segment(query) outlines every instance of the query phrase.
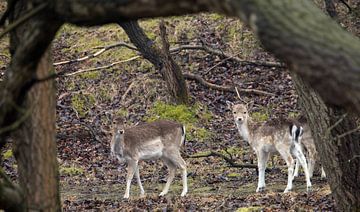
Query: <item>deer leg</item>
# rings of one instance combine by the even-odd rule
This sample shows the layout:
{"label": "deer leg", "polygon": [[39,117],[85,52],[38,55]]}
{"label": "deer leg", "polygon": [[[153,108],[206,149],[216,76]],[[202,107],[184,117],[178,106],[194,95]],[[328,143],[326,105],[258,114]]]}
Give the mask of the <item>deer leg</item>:
{"label": "deer leg", "polygon": [[309,172],[308,167],[305,156],[304,155],[302,151],[300,146],[296,144],[295,145],[293,149],[292,148],[292,153],[295,155],[297,159],[300,163],[303,168],[304,172],[305,172],[305,176],[307,185],[307,190],[308,192],[311,191],[311,184]]}
{"label": "deer leg", "polygon": [[291,155],[291,153],[289,151],[281,150],[278,149],[279,152],[282,157],[286,162],[288,169],[288,180],[287,185],[284,191],[284,193],[286,193],[292,190],[292,182],[294,177],[293,173],[294,171],[295,161]]}
{"label": "deer leg", "polygon": [[139,171],[139,165],[137,165],[135,173],[136,179],[137,177],[137,182],[140,188],[140,195],[142,198],[145,194],[145,192],[141,182]]}
{"label": "deer leg", "polygon": [[138,161],[129,161],[128,164],[128,170],[127,175],[126,188],[124,196],[125,199],[129,198],[130,191],[130,187],[132,179],[133,179],[134,173],[136,171],[137,167]]}
{"label": "deer leg", "polygon": [[295,164],[294,177],[298,177],[299,175],[299,161],[297,160],[296,159]]}
{"label": "deer leg", "polygon": [[175,176],[176,167],[172,162],[167,159],[163,159],[163,160],[165,164],[168,168],[169,169],[169,173],[166,184],[162,191],[159,195],[159,196],[163,196],[167,194],[169,190],[171,184]]}
{"label": "deer leg", "polygon": [[309,173],[309,177],[312,178],[313,176],[314,169],[316,161],[312,158],[310,156],[309,160],[308,169]]}
{"label": "deer leg", "polygon": [[178,155],[179,159],[178,160],[179,166],[182,171],[182,177],[183,189],[181,195],[182,197],[186,195],[188,191],[187,182],[187,174],[186,163],[180,155],[180,154]]}
{"label": "deer leg", "polygon": [[265,189],[265,174],[266,164],[268,160],[269,156],[269,152],[265,152],[261,150],[258,153],[257,151],[258,165],[258,174],[259,172],[258,181],[258,185],[256,191],[257,192],[263,192]]}

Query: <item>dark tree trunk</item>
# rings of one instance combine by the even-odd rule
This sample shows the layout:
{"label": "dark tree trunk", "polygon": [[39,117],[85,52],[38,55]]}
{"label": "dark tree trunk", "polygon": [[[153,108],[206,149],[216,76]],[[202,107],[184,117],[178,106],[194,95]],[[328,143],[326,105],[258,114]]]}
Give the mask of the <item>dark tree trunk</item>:
{"label": "dark tree trunk", "polygon": [[294,74],[292,76],[295,86],[300,98],[300,103],[303,110],[306,115],[314,137],[316,146],[318,150],[322,164],[326,172],[333,196],[336,201],[337,207],[340,211],[360,211],[360,205],[360,132],[356,120],[356,116],[352,114],[347,114],[345,110],[337,107],[333,107],[326,105],[316,92],[312,89],[298,76]]}
{"label": "dark tree trunk", "polygon": [[[29,91],[30,84],[33,84],[35,79],[44,78],[53,72],[50,50],[46,51],[60,24],[43,13],[12,31],[10,38],[10,47],[12,55],[10,70],[13,74],[8,76],[10,80],[15,77],[17,73],[26,70],[31,74],[29,85],[24,87],[22,99],[17,99],[18,107],[20,111],[16,121],[26,117],[24,122],[16,133],[16,138],[13,146],[18,165],[19,183],[24,195],[27,210],[44,211],[61,211],[61,203],[60,205],[58,166],[56,157],[55,122],[55,90],[54,81],[50,80],[33,85]],[[22,0],[18,0],[15,10],[11,17],[11,21],[15,20],[22,16],[30,10],[31,5],[28,1]],[[38,37],[39,44],[34,46],[28,43],[33,41],[33,37],[39,35],[47,35],[46,39],[39,40],[43,37]],[[22,61],[18,58],[28,50],[31,56],[28,61]],[[47,20],[45,24],[42,20]]]}
{"label": "dark tree trunk", "polygon": [[325,8],[327,12],[330,16],[331,17],[336,19],[337,17],[337,12],[335,7],[334,0],[325,0]]}
{"label": "dark tree trunk", "polygon": [[[54,81],[50,80],[45,82],[40,83],[33,86],[28,93],[26,101],[26,110],[31,110],[30,117],[23,125],[19,131],[15,144],[15,150],[17,157],[20,184],[25,194],[25,198],[29,209],[43,211],[61,211],[59,191],[59,178],[56,148],[55,132],[55,90]],[[50,74],[52,66],[49,50],[43,57],[38,65],[37,72],[38,77],[44,77]]]}
{"label": "dark tree trunk", "polygon": [[141,53],[145,59],[149,60],[155,67],[155,68],[159,69],[162,76],[167,85],[168,90],[171,95],[177,104],[187,104],[189,97],[185,79],[184,78],[179,66],[176,63],[171,57],[170,54],[167,54],[156,47],[153,41],[150,40],[139,25],[137,21],[128,21],[126,22],[120,22],[119,25],[124,29],[132,43],[134,44]]}

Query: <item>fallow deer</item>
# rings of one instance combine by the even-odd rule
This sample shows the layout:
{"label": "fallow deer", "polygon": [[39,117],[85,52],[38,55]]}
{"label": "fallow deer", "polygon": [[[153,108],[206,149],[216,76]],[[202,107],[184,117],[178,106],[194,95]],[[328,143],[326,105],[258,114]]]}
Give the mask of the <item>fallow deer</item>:
{"label": "fallow deer", "polygon": [[258,164],[258,184],[256,192],[264,191],[265,187],[265,172],[266,166],[270,153],[279,152],[281,156],[286,162],[288,169],[288,179],[287,186],[284,191],[284,193],[289,192],[292,188],[293,174],[295,163],[293,156],[295,156],[299,161],[305,172],[307,187],[307,191],[310,191],[311,187],[311,183],[305,157],[299,144],[292,139],[292,135],[296,132],[297,128],[290,125],[290,133],[289,130],[289,125],[282,124],[278,126],[274,126],[264,123],[259,126],[252,122],[246,105],[242,104],[234,104],[227,101],[227,103],[232,110],[235,123],[241,137],[248,142],[255,152],[257,156]]}
{"label": "fallow deer", "polygon": [[[314,168],[316,163],[319,159],[318,153],[315,146],[313,137],[312,136],[309,126],[306,124],[300,124],[303,126],[297,126],[300,130],[301,131],[299,135],[295,139],[305,148],[307,152],[308,164],[308,169],[310,178],[313,177]],[[300,162],[296,161],[294,173],[294,177],[297,177],[299,172],[299,163]],[[321,178],[326,178],[326,175],[324,170],[322,166],[321,168]]]}
{"label": "fallow deer", "polygon": [[174,178],[176,169],[179,168],[182,170],[182,174],[183,188],[181,196],[185,196],[188,190],[187,183],[187,173],[186,164],[180,154],[180,148],[185,140],[185,127],[181,124],[171,121],[163,120],[142,124],[128,128],[124,128],[123,122],[121,118],[115,118],[113,124],[113,137],[111,143],[111,154],[116,157],[119,161],[128,163],[128,169],[126,183],[126,189],[124,198],[129,198],[131,182],[135,173],[137,180],[137,182],[140,188],[141,196],[146,195],[142,185],[139,173],[138,161],[143,160],[155,159],[160,158],[169,169],[169,175],[165,186],[159,196],[163,196],[168,193],[170,185]]}

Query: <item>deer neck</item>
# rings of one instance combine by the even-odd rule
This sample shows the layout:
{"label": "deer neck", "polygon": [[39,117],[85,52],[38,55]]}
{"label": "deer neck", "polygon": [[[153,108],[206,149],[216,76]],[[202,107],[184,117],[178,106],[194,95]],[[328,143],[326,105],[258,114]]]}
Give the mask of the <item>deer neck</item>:
{"label": "deer neck", "polygon": [[247,122],[245,123],[241,123],[241,124],[237,122],[236,123],[237,127],[240,135],[243,139],[249,143],[251,142],[251,135],[249,129],[248,123]]}
{"label": "deer neck", "polygon": [[123,162],[125,160],[124,155],[124,134],[116,133],[114,138],[115,140],[114,151],[117,158],[120,162]]}

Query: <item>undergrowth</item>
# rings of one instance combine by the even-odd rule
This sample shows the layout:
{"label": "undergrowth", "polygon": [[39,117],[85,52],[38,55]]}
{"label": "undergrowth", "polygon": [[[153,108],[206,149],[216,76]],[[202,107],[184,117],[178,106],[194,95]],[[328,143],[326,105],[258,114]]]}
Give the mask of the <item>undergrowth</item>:
{"label": "undergrowth", "polygon": [[199,126],[207,123],[211,120],[212,116],[211,112],[207,108],[207,107],[197,102],[194,106],[178,105],[167,104],[167,103],[161,101],[157,101],[149,111],[147,116],[144,120],[149,122],[161,119],[166,119],[176,121],[181,123],[185,125],[187,133],[187,139],[190,140],[204,141],[208,139],[212,136],[212,133],[203,127],[199,127]]}

